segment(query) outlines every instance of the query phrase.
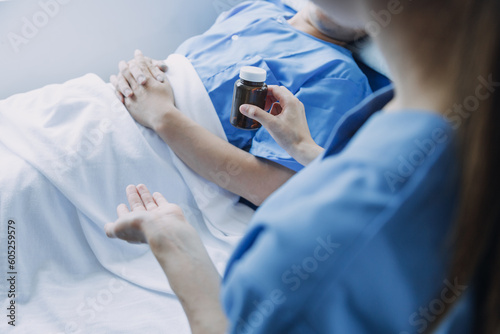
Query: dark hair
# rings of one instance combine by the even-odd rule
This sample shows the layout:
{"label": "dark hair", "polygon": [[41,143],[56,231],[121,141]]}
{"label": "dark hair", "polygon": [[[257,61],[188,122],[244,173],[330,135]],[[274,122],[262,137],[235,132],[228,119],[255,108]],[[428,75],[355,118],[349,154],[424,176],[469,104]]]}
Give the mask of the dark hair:
{"label": "dark hair", "polygon": [[[449,271],[449,279],[473,287],[475,302],[475,312],[474,333],[500,333],[500,91],[500,87],[490,86],[490,96],[480,103],[477,109],[462,119],[462,123],[459,129],[459,142],[461,173],[461,182],[459,206],[451,237],[452,243],[452,259]],[[427,56],[439,57],[438,53],[447,58],[441,61],[450,63],[443,66],[457,74],[454,85],[457,101],[465,101],[466,97],[475,96],[478,84],[485,81],[500,82],[500,0],[422,0],[417,7],[423,4],[435,9],[431,15],[441,29],[437,34],[438,38],[426,46],[435,45],[435,50],[427,50]],[[455,305],[451,304],[428,331],[432,332]],[[435,22],[426,22],[428,30],[433,28]]]}
{"label": "dark hair", "polygon": [[[474,111],[462,119],[458,130],[461,173],[459,202],[456,219],[450,235],[451,245],[451,261],[448,273],[450,281],[458,281],[460,285],[472,286],[475,300],[475,316],[474,333],[500,333],[500,86],[489,85],[489,96],[479,102]],[[487,81],[500,82],[500,0],[420,0],[405,3],[404,11],[393,17],[396,26],[391,37],[399,38],[397,46],[413,51],[408,54],[408,63],[418,64],[422,80],[445,85],[452,90],[454,102],[464,101],[476,95],[478,85]],[[447,305],[445,310],[427,330],[428,334],[436,328],[458,301]],[[368,0],[375,11],[387,8],[387,0]]]}
{"label": "dark hair", "polygon": [[[500,333],[500,151],[500,86],[491,94],[491,100],[468,119],[461,132],[462,185],[459,212],[453,238],[454,254],[450,273],[450,277],[457,277],[459,281],[468,282],[474,285],[476,297],[476,317],[474,333]],[[497,37],[496,45],[489,75],[495,81],[500,81],[500,44]],[[495,1],[495,6],[491,9],[497,16],[500,12],[499,1]],[[491,34],[498,35],[498,26],[492,25],[490,29],[496,29]],[[484,34],[490,34],[487,30]]]}

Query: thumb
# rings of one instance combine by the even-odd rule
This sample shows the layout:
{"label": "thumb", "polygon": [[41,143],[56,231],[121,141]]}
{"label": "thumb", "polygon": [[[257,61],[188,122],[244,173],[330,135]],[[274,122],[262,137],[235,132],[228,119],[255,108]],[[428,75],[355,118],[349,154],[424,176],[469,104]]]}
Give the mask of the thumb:
{"label": "thumb", "polygon": [[112,238],[116,238],[116,235],[114,229],[114,223],[107,223],[106,225],[105,223],[104,229],[107,236],[107,237]]}
{"label": "thumb", "polygon": [[267,128],[270,123],[274,121],[274,116],[271,115],[262,109],[256,106],[247,104],[245,104],[240,107],[240,112],[244,115],[248,117],[257,121]]}

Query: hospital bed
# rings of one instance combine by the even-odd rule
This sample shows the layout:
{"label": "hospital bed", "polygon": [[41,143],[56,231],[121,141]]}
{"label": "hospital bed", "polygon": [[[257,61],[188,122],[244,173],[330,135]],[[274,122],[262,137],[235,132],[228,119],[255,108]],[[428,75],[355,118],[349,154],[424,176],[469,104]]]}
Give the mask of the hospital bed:
{"label": "hospital bed", "polygon": [[[11,178],[22,194],[29,193],[30,197],[21,199],[18,208],[14,191],[8,194],[0,192],[0,202],[8,197],[9,207],[1,207],[0,241],[4,244],[6,221],[15,221],[21,233],[31,233],[24,244],[19,244],[19,252],[25,257],[33,256],[37,261],[19,269],[17,327],[8,327],[5,321],[0,323],[0,333],[24,333],[38,327],[44,333],[189,333],[187,322],[180,306],[153,258],[146,251],[147,246],[129,246],[122,253],[123,242],[106,240],[102,230],[91,222],[112,219],[115,203],[125,187],[113,186],[98,190],[105,199],[92,199],[87,195],[99,187],[99,180],[85,180],[86,170],[74,169],[74,157],[56,142],[51,143],[24,125],[24,118],[9,118],[13,125],[0,136],[17,137],[11,147],[0,147],[0,155],[4,154],[4,179]],[[174,50],[180,42],[207,29],[220,12],[241,2],[236,0],[131,1],[37,0],[0,1],[0,30],[1,34],[0,65],[0,99],[49,84],[60,83],[87,73],[95,73],[105,80],[116,71],[118,61],[130,58],[137,47],[153,58],[162,59]],[[217,221],[221,212],[226,215],[230,212],[239,217],[251,217],[251,212],[241,206],[233,208],[234,196],[213,190],[210,185],[190,174],[148,129],[139,128],[122,117],[127,111],[115,104],[108,88],[97,76],[87,76],[77,83],[79,91],[87,89],[100,98],[95,104],[126,132],[140,132],[144,142],[138,142],[135,150],[120,153],[129,157],[156,159],[159,164],[168,159],[175,168],[165,169],[165,175],[179,174],[178,182],[186,182],[192,193],[174,194],[197,208],[189,211],[191,220],[205,237],[204,241],[221,274],[238,234],[226,226],[211,225],[210,220]],[[95,127],[74,129],[75,134],[88,132],[89,154],[84,160],[95,165],[112,164],[113,146],[126,138],[114,138],[108,142],[101,140],[107,126],[88,113],[80,113]],[[11,105],[27,111],[32,97],[40,109],[44,103],[50,107],[50,98],[58,98],[58,87],[44,89],[48,97],[42,99],[36,95],[24,95]],[[358,58],[371,68],[384,73],[384,66],[372,44],[366,44],[358,52]],[[150,167],[133,164],[121,167],[123,174],[139,169],[144,170],[136,182],[155,183],[153,176],[159,174],[153,170],[147,176]],[[24,207],[32,211],[43,210],[47,218],[43,224],[36,225],[38,217],[26,214],[22,220],[8,214]],[[61,155],[67,163],[59,173],[58,166],[44,164],[50,154]],[[107,174],[101,184],[121,184],[121,177]],[[69,109],[73,104],[93,103],[83,98],[66,102]],[[14,147],[26,154],[25,160],[8,153],[15,151]],[[66,171],[75,177],[58,180],[59,176]],[[58,208],[53,216],[43,208],[50,206]],[[6,268],[7,260],[3,252],[0,257],[2,268]],[[10,299],[3,297],[0,307],[5,310]],[[159,180],[157,187],[168,193],[169,184],[162,185]],[[91,210],[98,204],[109,209],[99,212]],[[48,120],[34,118],[27,121],[27,125]],[[189,78],[189,72],[178,72],[177,78]],[[76,83],[69,82],[64,89],[74,91]],[[81,241],[83,235],[86,243],[68,245],[72,240]],[[303,1],[291,1],[290,6],[300,7]],[[61,219],[68,221],[68,225],[51,224]],[[215,124],[212,131],[223,135]],[[45,143],[51,150],[40,152]],[[54,202],[45,201],[47,196],[53,196]],[[81,222],[77,227],[70,224],[75,220]],[[97,256],[80,257],[86,253]],[[92,137],[96,130],[103,132]],[[52,111],[47,107],[47,116]],[[218,208],[214,203],[223,203]]]}

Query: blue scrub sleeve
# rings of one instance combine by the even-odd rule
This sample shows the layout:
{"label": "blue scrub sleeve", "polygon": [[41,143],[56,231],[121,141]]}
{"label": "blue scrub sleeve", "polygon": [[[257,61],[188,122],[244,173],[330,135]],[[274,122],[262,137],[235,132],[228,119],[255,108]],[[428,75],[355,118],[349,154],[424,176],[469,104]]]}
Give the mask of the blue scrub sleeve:
{"label": "blue scrub sleeve", "polygon": [[[230,322],[230,333],[388,333],[415,332],[408,318],[420,305],[426,305],[435,298],[436,286],[446,276],[442,249],[454,211],[457,174],[455,155],[452,144],[452,130],[438,114],[421,112],[374,115],[354,137],[340,154],[329,155],[315,161],[269,198],[254,216],[248,235],[235,251],[226,271],[222,292],[222,301]],[[422,156],[423,149],[430,153],[412,167],[411,173],[402,175],[401,158]],[[430,139],[436,140],[428,147]],[[400,175],[396,180],[390,175]]]}
{"label": "blue scrub sleeve", "polygon": [[[307,196],[301,195],[303,208],[285,211],[280,210],[281,217],[259,217],[266,220],[263,225],[276,219],[289,221],[287,233],[285,226],[262,227],[257,229],[259,233],[249,247],[245,244],[240,245],[233,256],[238,260],[233,260],[226,274],[224,285],[223,303],[231,323],[230,333],[314,333],[313,329],[303,327],[308,322],[301,318],[301,310],[305,304],[315,304],[307,300],[316,293],[315,289],[322,286],[326,288],[334,286],[346,265],[356,251],[351,248],[354,242],[384,211],[390,199],[387,191],[376,191],[380,189],[387,189],[386,182],[379,177],[379,172],[364,166],[344,162],[320,167],[314,164],[315,176],[309,175],[307,180],[303,182],[301,192]],[[287,196],[281,196],[284,204],[288,201],[286,197],[297,196],[295,192]],[[375,189],[367,192],[365,184],[372,184]],[[301,328],[290,329],[290,325],[302,324]],[[332,224],[336,224],[335,235],[329,228]],[[324,179],[329,181],[329,188],[323,187]],[[297,231],[302,234],[299,244],[296,235]],[[323,280],[328,275],[328,284]]]}

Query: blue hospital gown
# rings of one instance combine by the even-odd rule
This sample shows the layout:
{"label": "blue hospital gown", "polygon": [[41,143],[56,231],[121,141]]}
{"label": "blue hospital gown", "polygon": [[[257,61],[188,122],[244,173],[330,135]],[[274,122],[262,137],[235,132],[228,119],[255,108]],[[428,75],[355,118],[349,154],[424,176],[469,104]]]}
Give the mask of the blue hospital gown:
{"label": "blue hospital gown", "polygon": [[458,189],[457,158],[454,145],[454,133],[449,124],[436,112],[409,110],[388,113],[378,112],[392,97],[392,91],[382,91],[380,95],[370,98],[361,107],[350,112],[335,131],[325,153],[308,166],[270,197],[257,212],[246,235],[231,258],[223,281],[222,301],[230,322],[229,333],[281,333],[306,334],[310,333],[341,334],[374,333],[395,334],[422,333],[442,309],[443,304],[462,295],[466,296],[438,333],[468,334],[473,313],[468,291],[461,282],[446,279],[446,269],[449,256],[445,244],[455,212]]}
{"label": "blue hospital gown", "polygon": [[244,3],[221,15],[215,24],[204,34],[191,38],[180,46],[176,52],[185,56],[191,61],[207,90],[218,114],[225,132],[230,143],[255,155],[278,163],[296,171],[304,168],[278,145],[266,130],[262,128],[257,131],[248,131],[237,129],[229,123],[234,82],[239,78],[240,67],[248,65],[262,67],[268,73],[267,84],[285,86],[295,94],[305,105],[308,123],[314,140],[320,145],[324,146],[332,129],[343,115],[372,92],[367,77],[360,69],[353,58],[351,52],[342,47],[325,42],[300,31],[288,24],[287,19],[293,17],[295,12],[277,1],[253,1]]}

